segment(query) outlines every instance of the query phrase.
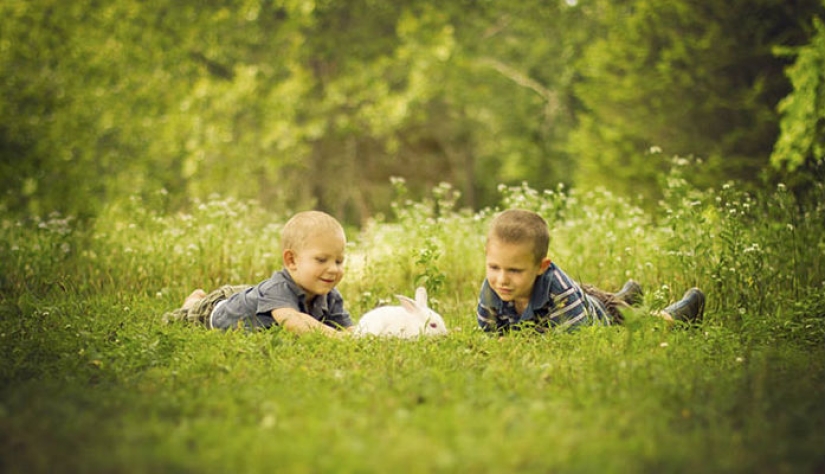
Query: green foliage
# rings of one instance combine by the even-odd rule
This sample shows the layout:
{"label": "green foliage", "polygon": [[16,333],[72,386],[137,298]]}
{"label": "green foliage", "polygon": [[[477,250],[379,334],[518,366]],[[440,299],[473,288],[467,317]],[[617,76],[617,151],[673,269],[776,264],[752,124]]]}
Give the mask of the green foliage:
{"label": "green foliage", "polygon": [[[47,216],[52,210],[84,220],[136,195],[150,202],[164,188],[168,194],[163,209],[189,212],[194,202],[208,200],[213,193],[242,201],[255,200],[275,214],[311,207],[325,209],[350,225],[360,226],[377,214],[391,213],[392,175],[406,177],[411,195],[420,200],[441,181],[451,182],[461,194],[461,204],[477,211],[498,202],[497,185],[516,186],[525,181],[536,190],[604,184],[616,195],[650,198],[644,206],[654,208],[672,155],[701,157],[705,164],[690,181],[716,187],[729,179],[749,179],[764,168],[777,131],[776,103],[791,90],[782,69],[786,60],[772,56],[772,48],[809,44],[791,81],[803,81],[816,45],[806,33],[813,13],[821,13],[821,2],[739,1],[700,6],[685,2],[536,1],[434,4],[426,0],[329,2],[232,0],[189,6],[163,0],[150,3],[128,0],[111,2],[8,1],[0,5],[0,67],[4,71],[0,101],[0,208],[21,216]],[[788,99],[782,110],[791,123],[811,96],[806,84],[803,100]],[[786,154],[807,142],[788,137],[777,153]],[[797,191],[792,174],[784,182]]]}
{"label": "green foliage", "polygon": [[815,32],[809,44],[795,49],[780,49],[778,53],[788,55],[793,53],[796,57],[793,65],[787,68],[786,72],[793,86],[793,92],[779,103],[778,110],[782,113],[781,132],[770,159],[774,166],[794,171],[807,163],[813,162],[821,164],[825,159],[825,71],[825,27],[819,18],[815,18],[813,24]]}
{"label": "green foliage", "polygon": [[[587,471],[813,471],[822,466],[825,314],[821,296],[825,277],[825,188],[818,187],[810,201],[797,198],[784,187],[753,195],[732,184],[718,190],[699,191],[683,178],[692,171],[689,161],[674,161],[660,212],[651,215],[606,191],[535,190],[527,186],[500,186],[500,208],[523,207],[540,212],[552,226],[551,256],[576,278],[610,290],[631,276],[645,286],[645,303],[620,327],[584,329],[574,334],[513,334],[502,339],[475,330],[475,298],[483,276],[483,245],[486,226],[497,207],[474,212],[457,207],[459,192],[446,183],[431,189],[426,199],[412,200],[403,180],[394,180],[393,216],[373,220],[360,231],[349,231],[347,274],[339,287],[356,317],[396,293],[410,294],[416,283],[424,284],[452,331],[445,337],[415,341],[294,337],[276,330],[256,333],[212,331],[182,324],[163,325],[160,318],[195,286],[259,281],[279,267],[277,239],[286,215],[271,215],[258,203],[216,198],[200,202],[187,214],[163,214],[137,199],[107,207],[95,222],[61,219],[17,221],[6,216],[0,229],[0,466],[4,472],[99,472],[128,471],[269,472],[276,460],[281,471]],[[697,329],[669,328],[648,313],[668,303],[693,284],[705,289],[709,299],[704,323]],[[520,443],[501,443],[502,434]]]}
{"label": "green foliage", "polygon": [[[241,200],[256,199],[272,210],[319,205],[354,222],[365,219],[377,198],[358,183],[385,183],[387,175],[361,174],[362,169],[373,170],[399,142],[398,131],[420,121],[416,111],[437,92],[439,72],[453,50],[452,28],[439,12],[423,4],[374,9],[369,2],[356,6],[306,2],[219,2],[193,8],[165,2],[73,3],[42,1],[3,3],[0,64],[9,74],[4,77],[4,94],[0,101],[0,143],[5,209],[45,214],[53,209],[83,217],[97,215],[103,204],[167,189],[175,209],[216,192]],[[395,32],[383,41],[387,27]]]}
{"label": "green foliage", "polygon": [[764,169],[778,132],[778,119],[774,111],[777,101],[790,90],[782,72],[784,61],[772,54],[772,46],[806,43],[805,28],[811,14],[821,11],[821,1],[796,2],[792,5],[780,0],[741,1],[701,4],[689,1],[661,2],[635,0],[626,2],[595,2],[592,7],[594,39],[588,43],[580,59],[579,69],[583,77],[575,89],[585,109],[580,116],[580,125],[571,133],[570,148],[580,162],[575,183],[609,182],[615,191],[633,197],[640,195],[655,202],[663,191],[657,184],[659,176],[667,172],[669,156],[697,157],[705,164],[688,177],[693,184],[719,187],[727,178],[756,185],[760,170]]}

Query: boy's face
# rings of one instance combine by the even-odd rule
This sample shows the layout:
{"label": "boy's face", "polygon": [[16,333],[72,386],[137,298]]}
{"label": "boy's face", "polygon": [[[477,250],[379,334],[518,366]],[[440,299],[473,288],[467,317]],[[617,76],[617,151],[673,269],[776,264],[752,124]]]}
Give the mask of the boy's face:
{"label": "boy's face", "polygon": [[536,277],[540,275],[546,270],[550,263],[549,258],[536,262],[533,254],[532,247],[529,243],[508,243],[495,239],[489,239],[486,248],[486,277],[489,284],[498,296],[504,301],[526,302],[530,299]]}
{"label": "boy's face", "polygon": [[343,262],[344,264],[345,238],[340,234],[326,234],[312,237],[306,242],[301,250],[297,251],[288,249],[284,253],[284,262],[293,280],[308,293],[308,299],[329,293],[341,280],[344,273]]}

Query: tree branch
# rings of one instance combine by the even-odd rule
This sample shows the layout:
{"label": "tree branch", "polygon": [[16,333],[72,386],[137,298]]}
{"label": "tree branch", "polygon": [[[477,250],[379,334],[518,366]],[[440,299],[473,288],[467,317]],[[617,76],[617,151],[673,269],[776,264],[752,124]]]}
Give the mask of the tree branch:
{"label": "tree branch", "polygon": [[556,92],[547,88],[527,75],[504,63],[496,59],[487,57],[479,58],[479,64],[492,68],[508,79],[523,87],[527,88],[535,92],[544,99],[547,104],[548,113],[553,114],[558,108],[558,98]]}

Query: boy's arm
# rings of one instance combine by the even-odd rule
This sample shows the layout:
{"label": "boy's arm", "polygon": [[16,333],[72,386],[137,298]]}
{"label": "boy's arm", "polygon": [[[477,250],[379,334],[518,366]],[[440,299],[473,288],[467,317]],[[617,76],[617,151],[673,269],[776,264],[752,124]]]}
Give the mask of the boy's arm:
{"label": "boy's arm", "polygon": [[504,322],[499,317],[494,307],[494,303],[496,300],[496,296],[485,278],[485,280],[482,285],[479,296],[476,313],[478,326],[485,332],[496,332],[501,330]]}
{"label": "boy's arm", "polygon": [[492,332],[498,330],[499,325],[496,316],[490,309],[483,306],[479,304],[476,311],[477,321],[479,326],[483,331],[488,332]]}
{"label": "boy's arm", "polygon": [[272,311],[272,315],[276,322],[287,331],[300,335],[312,332],[319,332],[327,336],[340,337],[343,333],[323,324],[309,315],[302,313],[291,308],[280,308]]}
{"label": "boy's arm", "polygon": [[552,326],[568,329],[587,323],[588,312],[586,307],[585,296],[581,290],[576,291],[576,287],[570,287],[561,294],[553,295],[552,298],[555,307],[548,317],[548,320]]}

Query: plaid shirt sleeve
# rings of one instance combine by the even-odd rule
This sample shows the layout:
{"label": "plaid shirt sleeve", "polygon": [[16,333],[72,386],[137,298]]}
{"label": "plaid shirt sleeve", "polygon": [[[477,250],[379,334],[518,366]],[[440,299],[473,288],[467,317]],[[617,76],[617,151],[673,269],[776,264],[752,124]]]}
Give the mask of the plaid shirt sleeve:
{"label": "plaid shirt sleeve", "polygon": [[593,320],[593,310],[582,289],[557,267],[553,272],[553,277],[550,289],[550,295],[553,302],[553,307],[547,318],[551,325],[562,328],[572,328],[579,325],[588,324]]}
{"label": "plaid shirt sleeve", "polygon": [[486,332],[491,332],[499,330],[503,322],[499,317],[494,307],[495,298],[492,290],[485,279],[480,292],[479,301],[477,308],[477,321],[480,328]]}

